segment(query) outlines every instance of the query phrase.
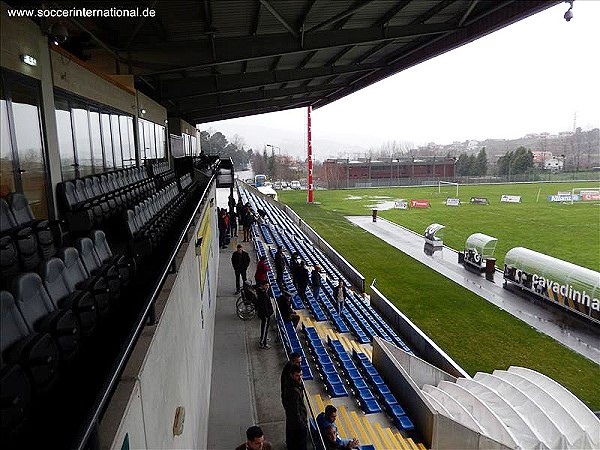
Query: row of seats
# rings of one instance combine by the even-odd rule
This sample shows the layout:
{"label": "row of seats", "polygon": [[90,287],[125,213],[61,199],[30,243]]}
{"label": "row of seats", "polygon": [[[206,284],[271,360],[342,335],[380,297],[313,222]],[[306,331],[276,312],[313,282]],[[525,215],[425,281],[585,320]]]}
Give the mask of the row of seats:
{"label": "row of seats", "polygon": [[155,193],[156,189],[154,179],[148,178],[145,167],[131,167],[129,168],[62,182],[57,185],[57,196],[61,215],[65,218],[70,231],[88,231],[94,227],[100,227],[110,218],[117,217],[128,207]]}
{"label": "row of seats", "polygon": [[19,193],[11,193],[6,198],[0,199],[0,281],[3,287],[8,284],[11,278],[21,271],[27,271],[34,270],[42,260],[54,256],[62,238],[62,232],[57,221],[36,220],[24,195]]}
{"label": "row of seats", "polygon": [[412,422],[408,417],[387,385],[369,359],[364,353],[357,352],[353,350],[353,357],[360,371],[364,374],[370,385],[384,406],[386,411],[391,417],[394,424],[400,429],[407,431],[413,430],[414,426]]}
{"label": "row of seats", "polygon": [[137,204],[131,209],[127,209],[125,216],[130,242],[130,246],[134,255],[144,257],[149,256],[169,232],[174,224],[178,222],[180,214],[187,205],[193,193],[193,184],[188,184],[187,190],[181,190],[177,182],[173,181],[158,192],[145,200]]}
{"label": "row of seats", "polygon": [[[79,355],[83,342],[97,331],[100,323],[106,319],[110,310],[117,302],[122,288],[126,286],[135,272],[135,266],[126,256],[113,254],[102,230],[96,230],[92,236],[78,239],[73,247],[61,247],[55,256],[43,261],[38,272],[22,272],[13,278],[8,289],[1,292],[1,323],[2,327],[0,381],[3,400],[0,404],[0,411],[2,415],[2,431],[13,435],[19,432],[22,425],[27,419],[32,404],[56,385],[59,375]],[[4,401],[6,392],[12,397],[10,402]]]}
{"label": "row of seats", "polygon": [[148,164],[150,171],[150,175],[155,176],[168,172],[170,170],[170,166],[168,162],[169,161],[163,160],[161,161],[153,161],[149,163]]}
{"label": "row of seats", "polygon": [[343,382],[339,375],[335,366],[324,346],[315,328],[313,327],[306,327],[303,323],[303,330],[306,336],[309,350],[313,357],[315,365],[325,385],[327,391],[331,397],[346,397],[349,395]]}

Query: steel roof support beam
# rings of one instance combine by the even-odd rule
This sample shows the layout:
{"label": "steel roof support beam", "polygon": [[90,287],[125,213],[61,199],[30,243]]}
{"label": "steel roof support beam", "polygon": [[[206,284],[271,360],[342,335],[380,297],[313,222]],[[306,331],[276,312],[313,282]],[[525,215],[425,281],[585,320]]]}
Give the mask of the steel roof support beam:
{"label": "steel roof support beam", "polygon": [[253,107],[249,107],[248,104],[212,108],[208,110],[206,114],[198,114],[184,115],[184,118],[191,123],[205,122],[235,117],[242,115],[247,115],[247,111],[249,110],[256,114],[296,108],[309,105],[315,99],[299,99],[296,101],[291,101],[287,98],[276,100],[266,105],[262,104],[265,102],[255,102]]}
{"label": "steel roof support beam", "polygon": [[[160,62],[165,63],[167,58],[175,66],[182,60],[196,62],[184,67],[176,67],[170,70],[154,72],[153,75],[180,72],[186,70],[192,71],[223,64],[237,63],[247,60],[253,60],[273,57],[286,54],[301,54],[318,50],[336,48],[351,45],[360,45],[377,44],[383,42],[391,42],[398,39],[408,39],[420,36],[443,34],[456,29],[455,25],[441,24],[422,24],[413,26],[391,27],[383,29],[377,27],[358,30],[333,30],[306,34],[304,40],[304,48],[300,47],[299,42],[289,35],[276,35],[234,38],[224,40],[214,37],[216,53],[222,56],[220,60],[213,61],[210,43],[205,41],[178,42],[180,48],[187,49],[175,54],[169,54]],[[143,65],[143,53],[134,54],[134,59]],[[149,49],[154,59],[157,53]]]}
{"label": "steel roof support beam", "polygon": [[261,5],[263,5],[292,35],[297,38],[299,36],[298,32],[291,27],[287,22],[275,9],[267,0],[259,0]]}
{"label": "steel roof support beam", "polygon": [[260,72],[250,72],[246,74],[225,74],[219,75],[219,88],[217,86],[213,75],[201,77],[192,77],[175,80],[162,80],[160,84],[161,95],[163,100],[182,98],[194,96],[207,96],[216,93],[223,93],[274,85],[282,83],[303,81],[332,76],[369,72],[380,67],[374,64],[361,64],[359,65],[321,67]]}
{"label": "steel roof support beam", "polygon": [[341,20],[353,14],[372,3],[375,0],[363,0],[339,14],[307,30],[307,33],[309,33],[320,30]]}
{"label": "steel roof support beam", "polygon": [[[137,23],[129,38],[127,42],[122,50],[127,51],[142,27],[145,22],[147,18],[148,17],[143,17],[138,19]],[[153,9],[155,5],[157,0],[151,0],[151,1],[147,3],[147,8],[152,9]]]}
{"label": "steel roof support beam", "polygon": [[[194,98],[180,100],[177,105],[180,110],[189,113],[202,110],[216,106],[223,106],[236,104],[249,103],[262,100],[274,99],[298,95],[320,93],[330,91],[334,91],[346,85],[341,83],[336,85],[329,84],[307,87],[298,87],[279,89],[265,89],[249,92],[235,92],[212,95],[202,99]],[[203,108],[197,108],[200,104]]]}

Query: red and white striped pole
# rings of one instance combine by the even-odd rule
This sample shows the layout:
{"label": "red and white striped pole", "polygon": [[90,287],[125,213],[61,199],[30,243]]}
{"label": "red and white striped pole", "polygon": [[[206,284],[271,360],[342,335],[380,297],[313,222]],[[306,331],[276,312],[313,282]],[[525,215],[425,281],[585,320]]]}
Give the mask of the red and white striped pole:
{"label": "red and white striped pole", "polygon": [[306,108],[308,112],[307,117],[307,142],[308,164],[308,203],[313,203],[313,173],[312,150],[311,123],[311,105]]}

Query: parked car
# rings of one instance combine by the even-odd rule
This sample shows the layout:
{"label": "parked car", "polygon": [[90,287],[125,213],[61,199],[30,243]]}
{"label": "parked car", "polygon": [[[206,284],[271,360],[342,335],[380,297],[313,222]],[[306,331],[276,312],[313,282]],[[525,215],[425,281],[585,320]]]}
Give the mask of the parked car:
{"label": "parked car", "polygon": [[293,181],[291,181],[290,186],[293,190],[300,190],[302,187],[299,181],[295,180]]}

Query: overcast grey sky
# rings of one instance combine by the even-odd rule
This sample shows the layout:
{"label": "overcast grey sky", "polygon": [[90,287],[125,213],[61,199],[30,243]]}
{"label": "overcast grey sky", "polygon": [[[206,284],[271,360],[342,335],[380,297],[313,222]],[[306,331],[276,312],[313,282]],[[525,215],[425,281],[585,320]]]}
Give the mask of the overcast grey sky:
{"label": "overcast grey sky", "polygon": [[[569,131],[573,129],[574,117],[577,112],[577,125],[585,130],[600,126],[600,0],[575,0],[573,9],[574,17],[568,24],[562,16],[569,6],[563,3],[433,59],[413,67],[313,112],[313,136],[316,158],[320,159],[342,153],[344,146],[377,147],[387,141],[397,140],[417,145],[433,142],[444,144],[470,139],[483,140],[487,138],[516,138],[529,133]],[[248,147],[260,149],[267,143],[281,147],[286,152],[299,155],[305,152],[306,108],[266,114],[199,125],[200,129],[218,130],[230,138],[236,133],[243,137]]]}

